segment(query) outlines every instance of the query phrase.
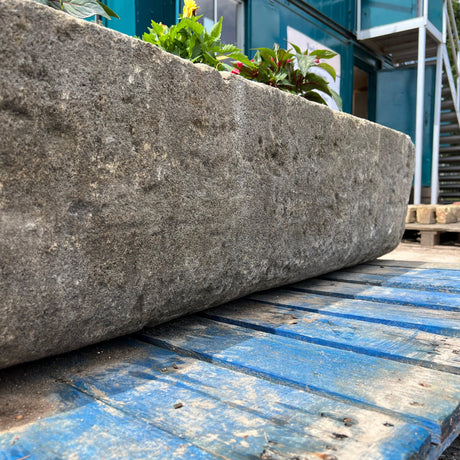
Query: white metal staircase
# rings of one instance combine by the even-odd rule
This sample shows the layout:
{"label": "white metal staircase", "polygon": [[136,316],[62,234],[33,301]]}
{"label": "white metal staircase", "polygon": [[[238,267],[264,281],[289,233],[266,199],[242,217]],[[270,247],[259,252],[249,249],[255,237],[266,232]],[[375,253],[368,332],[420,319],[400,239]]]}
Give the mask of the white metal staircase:
{"label": "white metal staircase", "polygon": [[[439,191],[438,196],[439,203],[449,203],[460,201],[460,139],[459,96],[458,92],[459,74],[459,47],[458,32],[452,7],[451,0],[447,0],[446,5],[447,14],[446,17],[446,37],[450,46],[450,54],[445,43],[443,45],[444,70],[442,81],[440,127],[440,140],[438,174]],[[453,66],[453,72],[452,72],[449,60],[449,53]]]}
{"label": "white metal staircase", "polygon": [[421,204],[421,191],[423,135],[423,118],[425,83],[425,67],[427,63],[436,64],[436,88],[434,114],[431,188],[431,200],[432,204],[460,201],[460,151],[459,74],[460,53],[458,34],[451,0],[443,0],[443,24],[441,32],[428,19],[428,0],[417,0],[417,17],[407,20],[361,31],[361,4],[363,0],[358,0],[358,23],[357,38],[380,53],[390,56],[395,67],[417,66],[416,151],[416,166],[414,182],[414,204]]}

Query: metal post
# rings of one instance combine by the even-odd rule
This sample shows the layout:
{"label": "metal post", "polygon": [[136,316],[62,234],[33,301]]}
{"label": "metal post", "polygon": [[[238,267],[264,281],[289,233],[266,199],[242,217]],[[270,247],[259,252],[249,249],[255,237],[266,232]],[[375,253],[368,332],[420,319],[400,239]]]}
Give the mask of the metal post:
{"label": "metal post", "polygon": [[357,18],[356,16],[357,24],[357,34],[358,36],[361,31],[361,13],[362,15],[361,6],[361,0],[357,0]]}
{"label": "metal post", "polygon": [[432,162],[431,189],[431,204],[437,204],[438,199],[439,167],[439,155],[440,133],[441,100],[442,82],[442,68],[443,64],[442,53],[442,43],[439,43],[437,49],[436,71],[435,90],[434,122],[433,127],[433,139]]}
{"label": "metal post", "polygon": [[455,110],[459,111],[458,110],[460,107],[460,68],[458,65],[458,64],[460,61],[460,50],[457,55],[457,66],[455,69],[457,75],[456,82],[457,99],[456,102]]}
{"label": "metal post", "polygon": [[421,204],[422,165],[423,145],[423,127],[424,105],[425,73],[426,27],[419,27],[418,52],[417,75],[417,90],[416,113],[416,120],[415,145],[416,151],[414,185],[414,204]]}

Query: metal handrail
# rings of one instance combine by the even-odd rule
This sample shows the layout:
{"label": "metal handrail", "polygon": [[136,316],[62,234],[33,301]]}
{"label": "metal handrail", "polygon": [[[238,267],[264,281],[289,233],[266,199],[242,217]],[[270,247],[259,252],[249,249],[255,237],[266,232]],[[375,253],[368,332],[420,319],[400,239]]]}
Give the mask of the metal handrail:
{"label": "metal handrail", "polygon": [[451,57],[454,64],[457,77],[459,74],[459,65],[458,61],[459,51],[459,38],[453,9],[451,0],[447,0],[447,20],[446,22],[448,39],[451,46]]}

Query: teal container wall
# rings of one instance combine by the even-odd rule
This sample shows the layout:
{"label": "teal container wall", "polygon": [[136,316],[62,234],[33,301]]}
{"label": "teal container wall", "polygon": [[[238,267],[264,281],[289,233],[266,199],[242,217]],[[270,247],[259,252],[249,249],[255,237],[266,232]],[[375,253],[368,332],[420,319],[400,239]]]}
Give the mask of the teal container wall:
{"label": "teal container wall", "polygon": [[170,25],[176,22],[176,0],[105,0],[104,2],[114,11],[118,14],[120,20],[116,19],[108,20],[104,19],[104,25],[110,28],[131,36],[136,35],[140,37],[150,27],[152,19],[163,24]]}
{"label": "teal container wall", "polygon": [[442,21],[443,9],[443,0],[429,0],[428,7],[428,18],[439,31],[442,31],[442,27],[443,19]]}
{"label": "teal container wall", "polygon": [[355,30],[356,15],[355,13],[356,9],[355,6],[356,0],[312,0],[304,2],[318,11],[331,20],[342,26],[344,28],[350,31]]}
{"label": "teal container wall", "polygon": [[130,1],[118,0],[107,0],[103,2],[108,5],[120,18],[120,20],[116,19],[108,20],[104,19],[103,22],[105,26],[131,36],[136,35],[136,25],[135,20],[136,14],[135,9],[136,5],[134,0]]}
{"label": "teal container wall", "polygon": [[142,36],[143,32],[147,32],[147,28],[151,26],[151,19],[155,20],[156,22],[160,22],[168,26],[176,23],[175,9],[176,7],[176,0],[136,0],[136,32],[138,36]]}
{"label": "teal container wall", "polygon": [[[381,71],[377,73],[377,87],[376,122],[407,134],[415,141],[416,87],[417,72],[415,68],[397,70]],[[424,122],[422,173],[422,185],[429,187],[431,182],[431,156],[432,148],[434,103],[435,81],[435,66],[427,66],[426,75],[424,106]]]}
{"label": "teal container wall", "polygon": [[374,27],[393,23],[417,17],[417,0],[387,0],[383,1],[375,0],[362,0],[361,27],[363,29],[368,29]]}
{"label": "teal container wall", "polygon": [[278,43],[281,47],[287,47],[287,26],[292,27],[341,55],[341,94],[343,101],[343,110],[351,113],[352,105],[353,79],[353,46],[350,40],[298,8],[286,0],[248,0],[247,9],[247,28],[246,47],[249,54],[254,54],[254,49],[260,47],[272,47],[274,43]]}

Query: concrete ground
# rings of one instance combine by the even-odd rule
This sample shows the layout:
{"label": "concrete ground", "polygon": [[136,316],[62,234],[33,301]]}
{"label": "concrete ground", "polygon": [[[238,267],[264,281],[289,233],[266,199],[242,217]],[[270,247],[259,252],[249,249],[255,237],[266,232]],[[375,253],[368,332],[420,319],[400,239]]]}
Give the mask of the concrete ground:
{"label": "concrete ground", "polygon": [[[432,248],[421,247],[420,243],[403,242],[393,251],[380,258],[383,259],[390,260],[415,261],[433,263],[441,263],[460,264],[460,245],[443,245],[435,246]],[[440,458],[440,460],[460,460],[460,437],[458,437],[448,449],[444,453]]]}

